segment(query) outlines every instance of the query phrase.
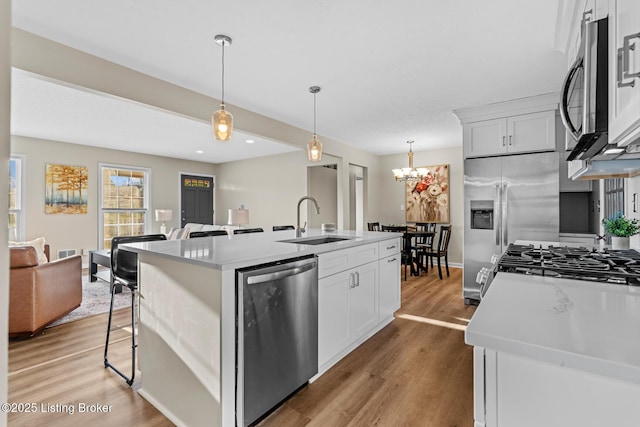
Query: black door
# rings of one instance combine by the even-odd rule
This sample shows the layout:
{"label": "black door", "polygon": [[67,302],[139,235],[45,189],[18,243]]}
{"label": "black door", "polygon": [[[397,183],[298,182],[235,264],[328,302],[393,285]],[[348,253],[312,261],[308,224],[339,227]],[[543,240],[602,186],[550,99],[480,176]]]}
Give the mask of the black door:
{"label": "black door", "polygon": [[213,195],[214,187],[213,178],[209,177],[189,175],[181,175],[181,227],[188,223],[213,224]]}

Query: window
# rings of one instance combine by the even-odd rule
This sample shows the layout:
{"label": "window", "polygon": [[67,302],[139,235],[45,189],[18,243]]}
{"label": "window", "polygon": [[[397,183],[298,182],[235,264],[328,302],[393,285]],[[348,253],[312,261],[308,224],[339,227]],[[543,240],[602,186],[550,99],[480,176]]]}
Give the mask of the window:
{"label": "window", "polygon": [[625,210],[624,197],[624,178],[604,179],[604,218],[613,217],[616,213],[620,213],[624,214]]}
{"label": "window", "polygon": [[13,241],[24,240],[24,211],[23,202],[25,199],[24,189],[25,191],[24,179],[25,157],[18,155],[11,155],[9,171],[10,173],[9,202],[8,223],[8,240]]}
{"label": "window", "polygon": [[100,165],[101,176],[100,181],[100,224],[102,248],[109,249],[112,237],[121,236],[141,235],[146,233],[149,228],[150,219],[149,214],[149,183],[150,169],[135,168],[111,165]]}

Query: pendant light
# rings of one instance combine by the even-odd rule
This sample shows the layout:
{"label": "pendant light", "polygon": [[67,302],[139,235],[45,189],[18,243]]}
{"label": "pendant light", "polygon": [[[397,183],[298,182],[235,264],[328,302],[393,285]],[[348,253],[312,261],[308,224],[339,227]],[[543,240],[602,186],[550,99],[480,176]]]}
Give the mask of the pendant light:
{"label": "pendant light", "polygon": [[307,143],[308,153],[308,159],[311,161],[320,161],[322,157],[322,144],[317,137],[316,130],[316,94],[322,89],[318,86],[311,86],[308,91],[314,95],[314,121],[313,136],[311,140]]}
{"label": "pendant light", "polygon": [[406,142],[410,145],[410,149],[408,154],[409,158],[409,167],[400,169],[393,169],[394,176],[396,181],[407,182],[411,182],[420,181],[425,178],[428,173],[429,172],[427,168],[419,168],[415,169],[413,165],[413,159],[412,144],[415,142],[411,140]]}
{"label": "pendant light", "polygon": [[222,93],[220,110],[213,112],[212,119],[213,132],[215,139],[222,141],[230,141],[233,127],[233,118],[232,114],[225,110],[224,95],[224,47],[232,44],[232,40],[229,36],[223,35],[216,35],[214,39],[216,43],[222,47]]}

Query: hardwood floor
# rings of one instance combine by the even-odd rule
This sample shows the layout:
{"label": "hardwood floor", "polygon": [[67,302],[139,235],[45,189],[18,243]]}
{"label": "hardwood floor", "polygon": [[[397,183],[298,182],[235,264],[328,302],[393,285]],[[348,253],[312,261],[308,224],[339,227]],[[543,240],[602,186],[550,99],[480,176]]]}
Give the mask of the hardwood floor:
{"label": "hardwood floor", "polygon": [[[461,269],[451,268],[451,277],[440,282],[435,270],[402,283],[402,307],[396,314],[396,320],[358,348],[316,381],[301,390],[262,422],[259,426],[425,426],[444,427],[473,425],[472,370],[472,349],[464,344],[463,329],[475,308],[463,305],[461,294]],[[27,340],[9,342],[9,401],[13,403],[36,403],[36,413],[8,413],[9,426],[169,426],[174,425],[133,390],[114,372],[103,367],[103,358],[106,315],[100,315],[47,329],[43,335]],[[113,332],[109,358],[126,372],[130,369],[130,335],[125,329]],[[79,412],[79,403],[90,405],[111,405],[109,412]],[[126,309],[114,315],[116,325],[127,326],[129,313]],[[55,404],[73,406],[74,414]]]}
{"label": "hardwood floor", "polygon": [[462,269],[450,268],[451,277],[440,282],[436,270],[430,270],[428,274],[410,278],[402,284],[402,306],[393,322],[342,360],[320,378],[300,391],[262,422],[259,426],[395,426],[448,427],[473,425],[473,381],[472,348],[464,344],[464,327],[476,308],[464,305],[461,294]]}

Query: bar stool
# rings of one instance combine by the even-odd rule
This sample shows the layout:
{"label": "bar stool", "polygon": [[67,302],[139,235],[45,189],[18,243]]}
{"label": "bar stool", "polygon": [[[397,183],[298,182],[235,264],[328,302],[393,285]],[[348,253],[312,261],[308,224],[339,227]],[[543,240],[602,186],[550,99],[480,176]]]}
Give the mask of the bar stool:
{"label": "bar stool", "polygon": [[[124,379],[129,386],[133,384],[135,373],[135,354],[137,345],[136,336],[136,317],[135,302],[138,276],[137,253],[119,249],[119,245],[130,243],[166,240],[165,234],[153,234],[151,235],[127,236],[113,237],[111,244],[111,270],[113,281],[111,288],[111,298],[104,354],[104,366],[113,370]],[[108,349],[111,329],[116,283],[120,284],[129,288],[131,292],[131,333],[132,339],[131,343],[132,353],[132,371],[129,378],[109,362],[108,357]]]}

